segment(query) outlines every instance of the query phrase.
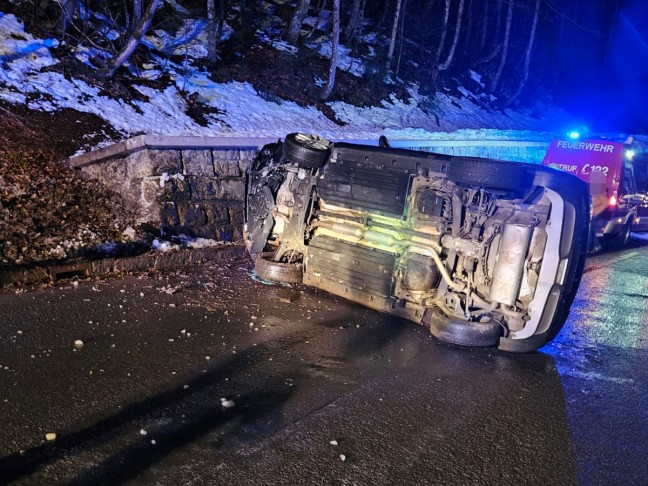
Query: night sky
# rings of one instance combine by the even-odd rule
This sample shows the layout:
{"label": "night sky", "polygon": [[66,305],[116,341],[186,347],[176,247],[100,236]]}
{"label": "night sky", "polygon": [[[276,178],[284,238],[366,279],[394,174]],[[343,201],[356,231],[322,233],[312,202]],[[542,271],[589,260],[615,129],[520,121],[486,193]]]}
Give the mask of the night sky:
{"label": "night sky", "polygon": [[[578,117],[580,122],[594,130],[621,130],[633,133],[648,132],[648,2],[644,0],[613,0],[609,1],[598,1],[595,9],[573,13],[580,27],[569,21],[566,31],[572,33],[580,31],[580,35],[575,36],[576,42],[565,42],[558,70],[559,78],[555,92],[555,100]],[[572,11],[582,6],[582,2],[573,2]],[[560,42],[555,48],[562,49]],[[564,89],[559,88],[564,82]]]}

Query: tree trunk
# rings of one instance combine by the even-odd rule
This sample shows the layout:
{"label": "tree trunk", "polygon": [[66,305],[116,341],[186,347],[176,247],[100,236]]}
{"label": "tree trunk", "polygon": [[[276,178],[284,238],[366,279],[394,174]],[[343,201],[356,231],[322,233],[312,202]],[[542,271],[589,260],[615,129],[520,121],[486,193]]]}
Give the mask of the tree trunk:
{"label": "tree trunk", "polygon": [[350,17],[346,28],[344,38],[347,44],[349,43],[356,29],[360,14],[361,0],[353,0]]}
{"label": "tree trunk", "polygon": [[216,16],[215,9],[215,0],[207,0],[207,39],[208,61],[212,65],[216,63],[218,59],[217,48],[218,43],[217,36]]}
{"label": "tree trunk", "polygon": [[463,14],[464,2],[466,0],[460,0],[459,7],[452,46],[451,47],[445,62],[439,65],[438,68],[439,71],[447,70],[451,63],[453,59],[456,48],[458,43],[459,35],[461,30],[461,26]]}
{"label": "tree trunk", "polygon": [[323,15],[325,11],[324,9],[327,3],[327,0],[319,0],[317,4],[313,8],[319,13],[316,19],[308,32],[304,35],[304,39],[310,38],[318,27],[323,19]]}
{"label": "tree trunk", "polygon": [[401,4],[402,0],[396,0],[396,7],[390,42],[388,50],[386,65],[386,69],[389,71],[392,60],[398,28],[400,15]]}
{"label": "tree trunk", "polygon": [[310,5],[310,0],[299,0],[299,2],[291,20],[287,33],[286,40],[292,45],[296,45],[298,40],[300,36],[301,26],[308,12]]}
{"label": "tree trunk", "polygon": [[78,6],[78,0],[59,0],[58,2],[61,8],[61,15],[59,23],[59,32],[62,38],[64,37],[70,24],[72,23],[74,16]]}
{"label": "tree trunk", "polygon": [[498,39],[501,28],[502,8],[502,1],[504,0],[496,0],[497,5],[496,12],[496,24],[494,36],[494,37]]}
{"label": "tree trunk", "polygon": [[105,71],[102,73],[104,78],[112,78],[118,68],[122,66],[132,55],[141,40],[142,37],[148,29],[153,19],[154,15],[162,0],[152,0],[130,38],[120,53],[112,59]]}
{"label": "tree trunk", "polygon": [[388,12],[389,10],[390,0],[385,0],[382,4],[382,9],[379,21],[378,22],[376,28],[376,30],[381,30],[387,19]]}
{"label": "tree trunk", "polygon": [[449,20],[450,4],[450,0],[445,0],[445,5],[443,22],[443,26],[440,39],[438,44],[436,53],[435,64],[438,64],[441,57],[442,52],[445,45],[445,41],[447,36],[447,29]]}
{"label": "tree trunk", "polygon": [[246,0],[240,0],[239,5],[239,11],[238,24],[242,26],[245,21],[245,12],[247,4],[246,5]]}
{"label": "tree trunk", "polygon": [[322,92],[321,99],[326,100],[331,94],[335,85],[335,79],[337,67],[337,55],[340,33],[340,0],[333,0],[333,20],[332,45],[331,60],[329,70],[329,78]]}
{"label": "tree trunk", "polygon": [[219,0],[219,14],[216,35],[216,44],[219,45],[221,40],[224,25],[225,17],[225,0]]}
{"label": "tree trunk", "polygon": [[483,19],[481,36],[480,43],[480,53],[482,52],[485,46],[487,30],[488,28],[489,3],[488,0],[484,0],[484,15]]}
{"label": "tree trunk", "polygon": [[496,89],[499,83],[507,58],[509,45],[510,35],[512,20],[513,8],[514,0],[508,0],[509,2],[507,13],[507,17],[502,51],[502,55],[500,61],[496,74],[491,83],[490,89],[492,93]]}
{"label": "tree trunk", "polygon": [[407,0],[403,0],[401,19],[400,24],[400,37],[399,50],[395,72],[396,76],[398,76],[399,72],[401,59],[402,55],[404,40],[405,40],[404,35],[404,25],[405,21],[406,13]]}
{"label": "tree trunk", "polygon": [[142,0],[133,0],[132,5],[132,11],[131,30],[135,30],[134,29],[141,19],[142,15]]}
{"label": "tree trunk", "polygon": [[516,90],[507,103],[508,106],[517,99],[521,93],[528,79],[532,51],[536,34],[540,8],[540,0],[536,0],[533,21],[529,40],[526,51],[523,75]]}
{"label": "tree trunk", "polygon": [[467,11],[466,37],[466,42],[468,46],[471,46],[471,38],[473,26],[472,15],[473,4],[472,0],[468,0]]}

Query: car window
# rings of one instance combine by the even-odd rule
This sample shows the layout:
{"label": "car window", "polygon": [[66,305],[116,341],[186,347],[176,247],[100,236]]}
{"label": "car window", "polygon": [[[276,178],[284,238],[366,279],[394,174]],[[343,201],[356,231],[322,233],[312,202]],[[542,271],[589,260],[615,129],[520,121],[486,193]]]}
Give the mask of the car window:
{"label": "car window", "polygon": [[622,195],[632,194],[636,194],[636,185],[634,179],[634,175],[632,169],[626,167],[624,170],[623,178],[622,191]]}

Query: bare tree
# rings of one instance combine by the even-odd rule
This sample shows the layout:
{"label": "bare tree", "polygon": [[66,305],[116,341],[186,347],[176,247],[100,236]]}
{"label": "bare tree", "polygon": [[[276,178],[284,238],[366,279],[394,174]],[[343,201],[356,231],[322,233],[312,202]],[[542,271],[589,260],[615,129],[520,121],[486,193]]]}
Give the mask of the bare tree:
{"label": "bare tree", "polygon": [[396,0],[396,6],[391,36],[387,57],[386,63],[386,67],[389,71],[392,60],[398,30],[400,14],[402,0]]}
{"label": "bare tree", "polygon": [[471,45],[471,39],[473,28],[472,12],[473,8],[473,4],[472,0],[468,0],[467,11],[467,15],[466,34],[465,36],[467,45]]}
{"label": "bare tree", "polygon": [[59,0],[58,2],[61,8],[61,15],[59,23],[59,32],[62,38],[64,37],[70,24],[72,23],[75,13],[78,7],[78,0]]}
{"label": "bare tree", "polygon": [[488,28],[489,5],[489,0],[484,0],[483,4],[484,6],[484,16],[482,22],[482,26],[480,44],[480,50],[483,50],[485,45],[486,40],[486,36]]}
{"label": "bare tree", "polygon": [[522,78],[521,79],[516,90],[510,98],[507,104],[508,105],[514,102],[518,98],[524,87],[528,79],[530,66],[531,55],[536,34],[540,8],[540,0],[536,0],[535,5],[534,14],[531,31],[525,54],[525,59]]}
{"label": "bare tree", "polygon": [[401,60],[404,42],[405,39],[404,34],[404,27],[406,15],[407,0],[402,0],[403,2],[402,7],[402,11],[400,25],[400,31],[399,36],[400,40],[399,45],[399,51],[397,59],[396,67],[395,72],[396,76],[398,76]]}
{"label": "bare tree", "polygon": [[296,45],[298,40],[300,36],[301,26],[308,12],[310,5],[310,0],[299,0],[299,2],[291,20],[289,27],[287,32],[286,39],[291,45]]}
{"label": "bare tree", "polygon": [[224,0],[219,0],[219,9],[218,20],[216,17],[215,4],[215,0],[207,0],[207,36],[208,62],[213,65],[217,62],[219,58],[217,50],[222,34],[225,12]]}
{"label": "bare tree", "polygon": [[508,53],[513,12],[514,0],[508,0],[508,5],[507,16],[504,39],[503,44],[502,53],[496,74],[491,83],[490,88],[491,92],[495,90],[499,83],[504,67],[506,63]]}
{"label": "bare tree", "polygon": [[113,58],[105,70],[100,73],[104,78],[112,78],[118,68],[122,66],[130,58],[140,42],[142,37],[149,28],[155,13],[160,5],[162,0],[151,0],[151,2],[128,41],[121,51]]}
{"label": "bare tree", "polygon": [[449,20],[450,4],[450,0],[445,0],[443,24],[441,33],[441,37],[438,44],[436,54],[435,64],[439,64],[438,63],[441,57],[442,52],[445,45],[445,41],[447,36],[447,29]]}
{"label": "bare tree", "polygon": [[360,15],[361,4],[364,4],[363,0],[353,0],[350,14],[348,23],[345,30],[344,38],[347,43],[350,41],[356,28]]}
{"label": "bare tree", "polygon": [[135,28],[141,19],[142,15],[142,0],[133,0],[132,5],[132,12],[131,29]]}
{"label": "bare tree", "polygon": [[334,89],[337,66],[337,53],[339,44],[340,30],[340,0],[333,0],[333,20],[332,45],[331,60],[329,68],[329,78],[322,92],[321,98],[324,100],[328,98]]}
{"label": "bare tree", "polygon": [[376,25],[376,30],[381,30],[383,27],[387,19],[388,13],[389,12],[390,0],[384,0],[382,3],[382,7],[380,17]]}
{"label": "bare tree", "polygon": [[451,63],[453,59],[454,55],[458,42],[459,36],[461,30],[462,16],[463,18],[464,0],[460,0],[456,23],[455,28],[454,36],[452,45],[446,59],[443,63],[438,66],[439,71],[447,70]]}

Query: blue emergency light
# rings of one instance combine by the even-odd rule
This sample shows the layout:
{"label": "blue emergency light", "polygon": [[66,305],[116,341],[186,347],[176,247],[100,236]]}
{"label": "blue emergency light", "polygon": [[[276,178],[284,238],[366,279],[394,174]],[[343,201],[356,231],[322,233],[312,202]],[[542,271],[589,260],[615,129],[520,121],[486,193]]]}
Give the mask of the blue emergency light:
{"label": "blue emergency light", "polygon": [[579,131],[574,130],[567,132],[567,136],[571,139],[575,140],[579,139],[581,135]]}

